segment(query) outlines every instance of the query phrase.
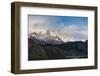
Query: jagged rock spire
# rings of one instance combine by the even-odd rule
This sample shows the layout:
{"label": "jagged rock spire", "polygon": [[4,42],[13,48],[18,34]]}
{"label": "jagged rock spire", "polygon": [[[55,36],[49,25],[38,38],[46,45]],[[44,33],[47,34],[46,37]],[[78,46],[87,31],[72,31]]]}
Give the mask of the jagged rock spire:
{"label": "jagged rock spire", "polygon": [[46,32],[46,35],[51,35],[51,30],[49,28]]}

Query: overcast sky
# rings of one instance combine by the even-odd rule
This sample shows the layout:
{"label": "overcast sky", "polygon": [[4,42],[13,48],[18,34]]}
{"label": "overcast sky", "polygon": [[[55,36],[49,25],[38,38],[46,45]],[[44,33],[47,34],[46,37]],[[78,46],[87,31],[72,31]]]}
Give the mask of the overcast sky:
{"label": "overcast sky", "polygon": [[55,32],[62,40],[66,42],[67,41],[81,41],[79,40],[83,41],[88,39],[88,18],[86,17],[81,17],[67,16],[50,16],[36,15],[29,15],[28,18],[29,33],[34,32],[42,32],[44,33],[49,29]]}

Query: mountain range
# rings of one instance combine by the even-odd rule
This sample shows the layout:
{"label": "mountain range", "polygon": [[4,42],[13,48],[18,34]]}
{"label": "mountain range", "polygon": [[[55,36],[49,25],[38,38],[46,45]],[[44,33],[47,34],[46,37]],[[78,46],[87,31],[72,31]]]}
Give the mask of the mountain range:
{"label": "mountain range", "polygon": [[34,32],[30,34],[29,33],[29,38],[34,39],[36,39],[42,43],[40,44],[61,44],[65,42],[60,38],[60,37],[55,34],[51,35],[53,34],[47,32],[47,33],[42,34],[41,32],[39,33]]}
{"label": "mountain range", "polygon": [[30,34],[29,33],[28,40],[28,60],[44,60],[59,59],[75,59],[84,58],[88,58],[88,40],[84,41],[85,42],[81,41],[76,41],[72,42],[68,41],[70,42],[65,42],[58,36],[54,34],[52,34],[49,32],[48,32],[45,34],[40,33],[42,32],[38,33],[34,32]]}

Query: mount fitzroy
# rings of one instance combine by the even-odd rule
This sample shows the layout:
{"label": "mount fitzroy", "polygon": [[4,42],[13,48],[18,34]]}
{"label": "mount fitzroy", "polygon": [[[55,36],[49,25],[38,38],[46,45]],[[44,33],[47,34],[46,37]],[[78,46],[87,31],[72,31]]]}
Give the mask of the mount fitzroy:
{"label": "mount fitzroy", "polygon": [[49,29],[45,34],[41,33],[42,32],[38,33],[34,32],[29,34],[28,39],[28,60],[43,60],[58,59],[72,59],[87,58],[88,56],[88,40],[87,40],[83,42],[83,41],[65,42],[58,36],[55,34],[51,32],[50,31]]}

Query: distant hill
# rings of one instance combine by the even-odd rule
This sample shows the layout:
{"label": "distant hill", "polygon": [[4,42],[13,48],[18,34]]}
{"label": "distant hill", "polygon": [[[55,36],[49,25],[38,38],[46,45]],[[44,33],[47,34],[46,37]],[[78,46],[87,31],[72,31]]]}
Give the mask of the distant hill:
{"label": "distant hill", "polygon": [[28,39],[28,60],[46,60],[50,59],[48,60],[53,59],[72,59],[87,58],[88,56],[88,40],[84,41],[86,42],[81,41],[69,42],[64,42],[58,37],[54,36],[42,35],[43,34],[39,35],[37,33],[33,33]]}

